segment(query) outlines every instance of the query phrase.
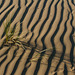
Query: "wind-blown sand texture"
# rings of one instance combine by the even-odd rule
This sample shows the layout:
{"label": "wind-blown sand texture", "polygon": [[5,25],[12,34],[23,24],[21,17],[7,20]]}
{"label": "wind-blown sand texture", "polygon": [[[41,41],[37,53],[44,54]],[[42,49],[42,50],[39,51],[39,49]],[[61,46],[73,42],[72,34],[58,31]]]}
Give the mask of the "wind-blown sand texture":
{"label": "wind-blown sand texture", "polygon": [[[75,0],[0,0],[0,75],[75,75],[75,37]],[[15,33],[14,32],[14,37],[18,36],[22,38],[21,40],[24,42],[27,41],[29,47],[31,47],[31,49],[27,48],[25,50],[22,48],[18,46],[14,45],[10,47],[11,46],[4,46],[3,43],[6,36],[4,33],[4,26],[3,24],[7,22],[5,21],[10,21],[11,19],[11,23],[9,33],[12,28],[14,29]],[[37,54],[39,54],[34,50],[42,50],[48,48],[52,48],[48,51],[42,52],[40,56],[38,55],[34,61],[28,62]]]}

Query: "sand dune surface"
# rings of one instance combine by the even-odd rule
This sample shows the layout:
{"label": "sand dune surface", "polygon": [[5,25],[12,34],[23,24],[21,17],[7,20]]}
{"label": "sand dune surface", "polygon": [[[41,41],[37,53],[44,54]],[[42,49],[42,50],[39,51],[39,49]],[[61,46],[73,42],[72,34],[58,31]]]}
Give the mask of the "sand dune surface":
{"label": "sand dune surface", "polygon": [[57,75],[75,75],[75,23],[75,0],[0,0],[0,75]]}

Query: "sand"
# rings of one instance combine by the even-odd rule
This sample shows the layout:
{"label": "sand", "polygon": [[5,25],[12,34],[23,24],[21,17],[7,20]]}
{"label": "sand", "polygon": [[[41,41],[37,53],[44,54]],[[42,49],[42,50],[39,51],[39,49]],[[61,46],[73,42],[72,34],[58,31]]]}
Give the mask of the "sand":
{"label": "sand", "polygon": [[[75,0],[0,0],[0,75],[56,75],[54,74],[61,75],[75,75],[75,23],[74,25],[75,19]],[[18,35],[19,40],[21,43],[17,41],[14,44],[10,45],[11,43],[5,46],[4,44],[5,40],[7,37],[5,32],[5,27],[7,27],[6,23],[8,23],[11,19],[11,25],[10,23],[8,34],[10,34],[11,30],[14,30],[13,39],[15,39]],[[40,51],[45,49],[50,49],[40,54],[36,50]],[[10,42],[12,41],[7,41]],[[16,43],[17,42],[19,43]]]}

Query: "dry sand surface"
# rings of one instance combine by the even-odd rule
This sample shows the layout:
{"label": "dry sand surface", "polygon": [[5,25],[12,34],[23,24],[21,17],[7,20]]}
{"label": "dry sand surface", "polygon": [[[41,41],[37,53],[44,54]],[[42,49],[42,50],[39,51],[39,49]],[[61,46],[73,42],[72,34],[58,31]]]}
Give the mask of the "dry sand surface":
{"label": "dry sand surface", "polygon": [[[0,75],[75,75],[75,0],[0,0]],[[13,32],[14,33],[12,38],[10,37],[12,39],[8,39],[7,36],[11,34],[11,29]],[[11,20],[9,28],[7,27],[7,23]],[[8,31],[7,33],[7,29],[9,29]],[[18,36],[18,40],[17,38]]]}

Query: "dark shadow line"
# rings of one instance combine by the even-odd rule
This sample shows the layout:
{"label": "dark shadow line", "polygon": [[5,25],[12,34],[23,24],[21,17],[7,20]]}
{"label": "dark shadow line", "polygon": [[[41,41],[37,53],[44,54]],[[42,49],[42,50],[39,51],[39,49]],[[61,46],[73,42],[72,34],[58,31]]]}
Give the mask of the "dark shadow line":
{"label": "dark shadow line", "polygon": [[10,47],[4,52],[5,53],[0,56],[1,58],[3,55],[7,55],[8,51],[9,53]]}
{"label": "dark shadow line", "polygon": [[66,48],[63,41],[65,35],[67,30],[67,25],[66,27],[67,23],[68,19],[69,21],[69,17],[70,13],[68,13],[68,15],[67,19],[65,23],[65,27],[64,25],[65,28],[63,33],[60,38],[60,42],[61,42],[63,46],[63,50],[62,54],[60,58],[60,60],[55,70],[57,70],[61,62],[63,61],[65,53]]}
{"label": "dark shadow line", "polygon": [[[38,21],[36,22],[32,28],[31,30],[32,32],[37,24],[36,23],[38,23],[42,17],[43,12],[47,2],[47,0],[45,0],[43,6],[43,7],[40,13]],[[40,58],[39,58],[35,69],[34,74],[35,75],[37,74],[40,66],[41,59],[45,52],[41,53],[41,54]]]}
{"label": "dark shadow line", "polygon": [[56,47],[55,46],[54,41],[54,38],[59,30],[60,25],[63,19],[63,13],[64,9],[63,4],[64,4],[62,0],[61,7],[62,5],[61,14],[61,15],[57,28],[53,34],[51,38],[52,46]]}
{"label": "dark shadow line", "polygon": [[32,33],[38,23],[42,17],[45,6],[47,2],[47,0],[45,0],[43,4],[43,7],[41,11],[38,19],[36,23],[35,23],[31,29]]}
{"label": "dark shadow line", "polygon": [[[33,3],[33,0],[32,1],[28,7],[26,9],[20,21],[20,23],[23,21],[29,9]],[[22,32],[22,24],[20,24],[20,30],[18,35],[20,35]]]}
{"label": "dark shadow line", "polygon": [[1,61],[0,62],[0,67],[2,65],[7,58],[7,56]]}
{"label": "dark shadow line", "polygon": [[72,9],[68,1],[68,0],[67,1],[67,2],[71,12],[72,12]]}
{"label": "dark shadow line", "polygon": [[25,6],[27,4],[27,0],[25,0]]}
{"label": "dark shadow line", "polygon": [[1,20],[0,23],[0,28],[2,24],[5,19],[12,10],[14,7],[14,5],[11,9],[10,7],[10,11],[9,9]]}
{"label": "dark shadow line", "polygon": [[70,23],[72,27],[72,31],[70,35],[70,39],[72,46],[70,54],[70,60],[73,68],[74,64],[73,63],[74,61],[73,62],[74,56],[73,57],[74,48],[74,43],[73,36],[72,36],[74,32],[74,28],[72,23],[74,18],[73,19],[73,15],[72,13],[72,18],[70,22]]}
{"label": "dark shadow line", "polygon": [[[63,19],[64,6],[64,2],[62,1],[61,5],[62,7],[61,11],[61,15],[57,28],[53,34],[51,38],[52,46],[55,46],[54,42],[54,38],[59,30],[60,25]],[[55,72],[58,68],[63,59],[64,55],[63,57],[63,53],[60,58],[59,62],[55,70]],[[57,54],[57,51],[56,52]]]}
{"label": "dark shadow line", "polygon": [[18,0],[18,4],[19,8],[21,7],[20,4],[21,3],[20,0]]}
{"label": "dark shadow line", "polygon": [[7,9],[8,9],[9,6],[10,8],[11,4],[12,6],[13,0],[10,0],[10,1],[9,5],[0,13],[1,14]]}
{"label": "dark shadow line", "polygon": [[[44,40],[46,36],[50,30],[51,27],[49,27],[48,30],[44,36],[41,40],[43,44],[43,49],[46,49],[46,47],[44,43]],[[55,6],[55,13],[53,19],[54,20],[52,20],[50,25],[52,26],[53,23],[56,17],[57,9],[57,4],[60,2],[58,1]],[[49,60],[48,60],[48,64],[49,65],[50,65],[50,62],[52,61],[49,61],[50,60],[53,60],[51,58],[53,58],[56,52],[55,49],[55,47],[52,48],[54,48],[53,51],[52,55],[51,56]],[[50,67],[50,66],[48,66],[48,67],[46,73],[44,74],[48,74]],[[52,5],[54,1],[52,1],[51,5]],[[41,63],[41,58],[40,61]],[[52,43],[52,42],[51,41],[51,43]],[[45,53],[45,52],[44,51],[44,53]],[[44,54],[43,53],[43,55],[44,55]],[[39,66],[40,68],[40,65]],[[38,67],[38,69],[39,69],[39,68]],[[35,72],[36,72],[36,71],[35,70]]]}
{"label": "dark shadow line", "polygon": [[37,47],[37,40],[41,33],[44,26],[46,22],[49,18],[50,12],[50,10],[53,0],[49,6],[47,16],[43,23],[42,24],[40,28],[39,33],[36,39],[35,40],[35,44]]}
{"label": "dark shadow line", "polygon": [[25,52],[25,49],[22,54],[21,54],[19,58],[16,62],[12,72],[11,75],[15,75],[14,74],[16,71],[21,59],[23,56]]}
{"label": "dark shadow line", "polygon": [[74,0],[71,0],[72,4],[75,6]]}
{"label": "dark shadow line", "polygon": [[4,74],[2,75],[6,75],[7,70],[9,65],[13,60],[16,56],[17,55],[15,55],[17,51],[19,48],[20,47],[17,47],[14,52],[13,55],[12,59],[9,61],[5,67]]}
{"label": "dark shadow line", "polygon": [[48,60],[48,65],[47,69],[45,73],[45,75],[48,75],[51,65],[53,59],[56,53],[56,50],[53,49],[53,51]]}
{"label": "dark shadow line", "polygon": [[35,67],[34,75],[37,75],[38,72],[41,64],[40,62],[41,62],[43,55],[44,57],[45,52],[42,52],[37,62],[36,69]]}
{"label": "dark shadow line", "polygon": [[[0,10],[1,9],[5,2],[5,0],[2,0],[2,2],[0,6]],[[0,14],[1,14],[1,13],[0,12]]]}
{"label": "dark shadow line", "polygon": [[[48,66],[48,67],[46,71],[45,75],[48,74],[49,70],[50,70],[51,62],[56,53],[56,48],[55,49],[54,38],[59,29],[60,24],[63,18],[62,17],[63,17],[63,15],[61,15],[61,19],[60,19],[57,29],[56,30],[52,37],[51,37],[51,42],[54,49],[54,52],[53,53],[55,54],[53,56],[51,60],[51,57],[49,58],[49,60],[48,60],[48,65],[50,65],[50,66]],[[62,6],[62,12],[63,12],[63,1],[61,5]],[[58,1],[59,2],[59,1]],[[56,74],[55,75],[56,75]]]}
{"label": "dark shadow line", "polygon": [[19,37],[22,32],[22,24],[20,24],[20,29],[18,35]]}
{"label": "dark shadow line", "polygon": [[14,14],[11,20],[12,23],[18,14],[21,8],[22,7],[18,7],[18,8]]}
{"label": "dark shadow line", "polygon": [[28,28],[30,24],[33,19],[36,12],[38,8],[38,6],[41,0],[38,0],[38,1],[35,7],[34,12],[33,12],[31,17],[28,23],[27,28]]}
{"label": "dark shadow line", "polygon": [[[35,51],[34,52],[35,49],[33,47],[29,55],[25,64],[25,67],[30,61],[30,60],[32,57]],[[25,74],[28,69],[29,68],[24,67],[23,72],[22,70],[22,75],[26,75]]]}
{"label": "dark shadow line", "polygon": [[20,21],[21,23],[23,21],[29,9],[33,3],[33,0],[32,1],[26,9]]}
{"label": "dark shadow line", "polygon": [[65,62],[64,69],[64,75],[68,75],[68,73],[66,64]]}
{"label": "dark shadow line", "polygon": [[[51,29],[52,25],[54,22],[56,17],[57,11],[57,5],[59,1],[55,4],[55,9],[54,16],[51,22],[47,31],[41,39],[43,46],[44,49],[46,49],[46,47],[44,43],[45,38]],[[53,4],[54,0],[52,0],[51,6]]]}
{"label": "dark shadow line", "polygon": [[[36,68],[35,73],[34,71],[34,75],[36,75],[38,72],[40,65],[41,59],[39,58]],[[46,49],[46,47],[44,43],[45,36],[46,36],[49,31],[50,30],[48,30],[43,38],[41,39],[43,44],[43,49]],[[55,54],[55,49],[53,49],[53,52],[50,59],[50,61],[52,57],[53,58]],[[42,56],[46,53],[44,52],[43,52],[40,57],[42,58]],[[57,5],[59,1],[58,1],[55,6],[55,11],[57,6]],[[49,67],[50,66],[48,66],[47,70],[45,74],[47,74]],[[50,6],[53,4],[54,0],[52,1]],[[55,18],[55,14],[53,20],[52,22],[54,22]],[[47,64],[50,65],[50,63],[51,61]],[[55,13],[56,15],[56,10]],[[38,65],[39,65],[39,66],[38,67]]]}
{"label": "dark shadow line", "polygon": [[30,42],[34,35],[34,33],[32,33],[32,35],[28,42],[29,45],[30,43]]}

